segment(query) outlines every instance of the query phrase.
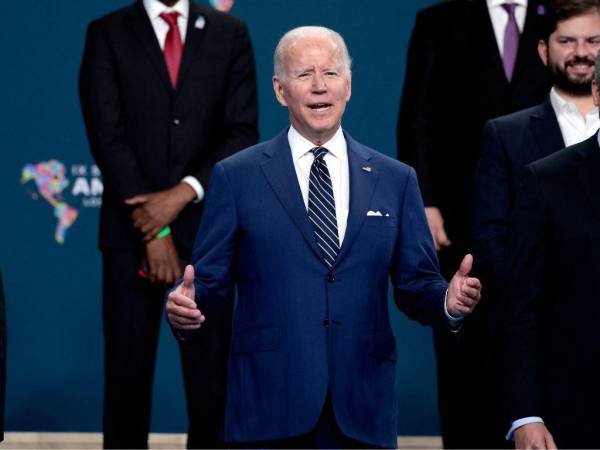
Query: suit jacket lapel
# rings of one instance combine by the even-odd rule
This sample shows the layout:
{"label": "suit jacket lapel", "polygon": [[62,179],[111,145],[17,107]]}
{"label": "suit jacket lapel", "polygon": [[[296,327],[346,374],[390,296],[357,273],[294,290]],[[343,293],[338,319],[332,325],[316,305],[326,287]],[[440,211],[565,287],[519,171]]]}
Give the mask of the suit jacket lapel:
{"label": "suit jacket lapel", "polygon": [[205,33],[205,28],[210,26],[210,22],[205,22],[204,27],[200,28],[196,28],[196,22],[201,16],[207,21],[207,15],[203,8],[190,2],[190,7],[185,41],[178,79],[177,87],[181,86],[185,74],[190,68],[192,61],[198,58],[198,55],[202,48],[202,44]]}
{"label": "suit jacket lapel", "polygon": [[348,153],[350,202],[346,231],[340,251],[335,262],[336,267],[348,253],[351,247],[356,240],[359,231],[365,219],[379,176],[379,170],[369,162],[371,158],[371,154],[344,132],[347,144]]}
{"label": "suit jacket lapel", "polygon": [[474,45],[474,51],[479,54],[484,62],[482,70],[489,75],[493,75],[492,80],[488,77],[482,78],[494,86],[501,86],[503,89],[508,90],[509,84],[504,73],[502,58],[500,54],[489,12],[486,1],[482,0],[478,0],[470,2],[464,2],[465,6],[466,24],[473,26],[473,31],[471,38]]}
{"label": "suit jacket lapel", "polygon": [[268,159],[261,164],[264,175],[285,209],[296,226],[298,227],[307,243],[316,254],[321,262],[325,264],[320,250],[317,246],[313,228],[309,220],[307,212],[302,196],[293,162],[292,155],[287,136],[287,128],[272,141],[271,145],[264,152]]}
{"label": "suit jacket lapel", "polygon": [[598,144],[597,133],[586,141],[586,145],[577,151],[581,157],[575,165],[575,171],[580,182],[597,217],[600,219],[600,148]]}
{"label": "suit jacket lapel", "polygon": [[133,7],[131,17],[131,27],[136,35],[168,91],[173,91],[163,54],[151,23],[141,1],[138,1]]}
{"label": "suit jacket lapel", "polygon": [[530,117],[530,125],[531,131],[537,144],[537,151],[531,160],[539,159],[564,148],[565,146],[561,131],[553,108],[548,98]]}

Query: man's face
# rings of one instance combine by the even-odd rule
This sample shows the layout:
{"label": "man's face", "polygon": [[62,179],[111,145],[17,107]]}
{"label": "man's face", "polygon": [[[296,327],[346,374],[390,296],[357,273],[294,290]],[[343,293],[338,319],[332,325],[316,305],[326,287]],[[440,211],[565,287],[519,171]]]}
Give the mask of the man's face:
{"label": "man's face", "polygon": [[326,37],[301,37],[291,42],[285,50],[284,67],[285,76],[283,80],[273,77],[273,84],[276,96],[279,102],[288,109],[292,125],[301,134],[315,144],[319,145],[329,140],[340,126],[345,107],[351,96],[351,85],[350,74],[345,73],[340,50],[333,39]]}
{"label": "man's face", "polygon": [[595,12],[578,16],[558,22],[556,30],[550,35],[548,45],[541,40],[538,48],[539,54],[545,65],[549,67],[553,75],[554,86],[572,95],[583,96],[590,95],[591,83],[593,76],[595,59],[600,46],[600,14]]}

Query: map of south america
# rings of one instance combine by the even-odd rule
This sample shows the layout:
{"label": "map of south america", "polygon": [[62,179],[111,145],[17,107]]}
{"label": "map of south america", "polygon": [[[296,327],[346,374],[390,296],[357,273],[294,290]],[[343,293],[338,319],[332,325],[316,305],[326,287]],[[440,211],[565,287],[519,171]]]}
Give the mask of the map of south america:
{"label": "map of south america", "polygon": [[57,220],[54,236],[57,243],[62,244],[64,243],[67,230],[71,227],[76,220],[79,213],[77,209],[67,204],[62,198],[62,193],[69,184],[65,174],[66,172],[64,164],[57,160],[41,161],[37,164],[28,164],[23,167],[21,177],[21,183],[26,183],[34,179],[38,192],[53,208],[54,215]]}

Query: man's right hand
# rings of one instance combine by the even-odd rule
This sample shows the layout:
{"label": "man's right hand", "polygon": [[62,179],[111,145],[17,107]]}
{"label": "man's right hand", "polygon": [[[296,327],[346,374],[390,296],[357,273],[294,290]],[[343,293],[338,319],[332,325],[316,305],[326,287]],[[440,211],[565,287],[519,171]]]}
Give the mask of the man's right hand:
{"label": "man's right hand", "polygon": [[544,449],[553,450],[557,448],[552,436],[546,427],[543,423],[529,423],[518,428],[514,431],[515,447],[517,449]]}
{"label": "man's right hand", "polygon": [[168,295],[166,307],[167,315],[170,322],[175,328],[187,330],[192,330],[200,328],[205,319],[195,303],[194,270],[193,265],[188,265],[185,269],[183,281],[179,286]]}
{"label": "man's right hand", "polygon": [[447,247],[451,245],[451,242],[448,238],[445,231],[443,217],[438,207],[426,207],[425,210],[427,221],[432,235],[436,250],[439,251],[443,247]]}
{"label": "man's right hand", "polygon": [[148,263],[150,279],[152,282],[164,284],[174,284],[181,276],[181,270],[178,255],[171,234],[163,237],[154,239],[146,243],[146,258]]}

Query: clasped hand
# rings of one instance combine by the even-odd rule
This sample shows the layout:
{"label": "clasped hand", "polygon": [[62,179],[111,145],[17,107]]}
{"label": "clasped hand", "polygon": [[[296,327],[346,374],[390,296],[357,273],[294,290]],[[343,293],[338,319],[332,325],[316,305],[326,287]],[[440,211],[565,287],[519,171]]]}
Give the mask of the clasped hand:
{"label": "clasped hand", "polygon": [[147,194],[137,195],[124,201],[128,206],[136,206],[132,213],[133,226],[144,234],[144,241],[148,241],[154,238],[157,233],[174,221],[177,216],[185,206],[189,202],[195,197],[195,193],[191,187],[185,183],[179,183],[178,185],[166,190]]}

